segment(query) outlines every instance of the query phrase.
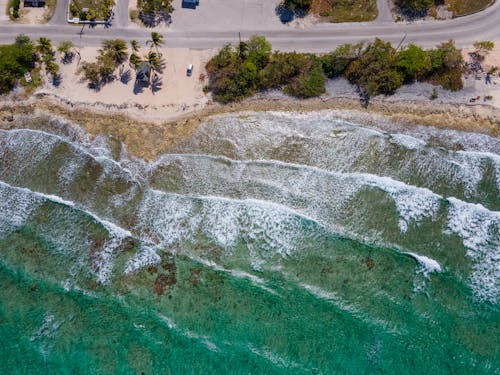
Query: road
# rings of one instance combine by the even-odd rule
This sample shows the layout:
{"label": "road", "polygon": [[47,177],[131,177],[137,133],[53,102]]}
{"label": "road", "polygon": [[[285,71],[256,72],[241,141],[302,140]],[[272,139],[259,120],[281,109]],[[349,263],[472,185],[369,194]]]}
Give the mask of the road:
{"label": "road", "polygon": [[[484,11],[469,16],[443,21],[423,21],[408,24],[389,22],[352,23],[336,24],[320,23],[304,29],[291,27],[284,25],[269,28],[243,25],[238,27],[227,25],[223,28],[208,24],[205,31],[203,23],[194,30],[175,23],[175,14],[172,28],[159,31],[164,34],[167,47],[184,47],[196,49],[217,48],[228,42],[236,42],[240,31],[243,39],[254,34],[265,35],[275,48],[284,51],[294,50],[299,51],[326,52],[343,43],[372,40],[375,36],[397,44],[407,33],[406,43],[415,43],[428,48],[449,39],[454,39],[459,47],[469,45],[478,40],[500,40],[500,0],[493,5]],[[100,26],[91,29],[86,28],[80,36],[81,27],[67,24],[29,25],[12,24],[8,22],[0,23],[0,43],[11,43],[16,35],[22,33],[34,38],[45,36],[56,42],[65,39],[70,39],[78,46],[98,46],[102,40],[112,38],[135,39],[144,44],[148,38],[151,30],[137,27],[123,27],[124,22],[121,20],[107,28]]]}

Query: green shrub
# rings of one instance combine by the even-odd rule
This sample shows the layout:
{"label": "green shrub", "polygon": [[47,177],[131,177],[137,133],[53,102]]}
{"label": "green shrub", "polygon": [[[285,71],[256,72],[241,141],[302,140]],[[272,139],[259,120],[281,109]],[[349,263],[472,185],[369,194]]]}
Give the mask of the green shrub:
{"label": "green shrub", "polygon": [[19,14],[20,0],[12,0],[12,15],[15,19],[19,18]]}
{"label": "green shrub", "polygon": [[397,68],[397,55],[395,50],[390,43],[384,42],[377,38],[374,42],[367,45],[358,58],[351,62],[347,68],[345,74],[346,78],[352,83],[356,85],[369,97],[381,94],[391,94],[403,84],[403,75]]}
{"label": "green shrub", "polygon": [[288,8],[292,10],[307,10],[310,8],[311,4],[311,0],[283,0],[283,5]]}
{"label": "green shrub", "polygon": [[334,78],[343,75],[345,71],[351,62],[358,58],[361,52],[363,47],[363,43],[353,44],[345,44],[341,45],[331,52],[322,56],[321,60],[323,67],[323,69],[328,78]]}
{"label": "green shrub", "polygon": [[317,66],[298,76],[288,85],[284,87],[284,92],[290,95],[301,98],[309,98],[319,96],[325,92],[325,85],[326,77],[319,63]]}

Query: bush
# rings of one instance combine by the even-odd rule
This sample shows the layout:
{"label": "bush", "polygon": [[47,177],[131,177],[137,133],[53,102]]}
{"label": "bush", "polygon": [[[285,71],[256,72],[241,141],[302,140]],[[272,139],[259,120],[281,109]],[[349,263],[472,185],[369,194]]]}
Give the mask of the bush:
{"label": "bush", "polygon": [[405,12],[412,14],[416,14],[425,12],[434,4],[434,0],[396,0],[396,4]]}
{"label": "bush", "polygon": [[20,0],[12,0],[12,15],[15,19],[19,18],[19,14]]}
{"label": "bush", "polygon": [[309,98],[319,96],[325,92],[325,85],[326,77],[322,69],[320,64],[316,64],[316,66],[295,78],[292,83],[284,87],[284,92],[290,95],[301,98]]}
{"label": "bush", "polygon": [[403,75],[397,68],[397,56],[396,51],[389,42],[384,42],[377,38],[373,43],[367,45],[358,58],[351,62],[346,70],[345,75],[350,82],[357,85],[361,90],[365,94],[369,97],[380,94],[391,94],[404,83]]}
{"label": "bush", "polygon": [[345,44],[338,47],[332,52],[322,56],[321,59],[323,69],[328,78],[334,78],[343,75],[345,71],[351,62],[358,58],[361,52],[363,47],[363,43],[359,43],[354,45],[350,44]]}
{"label": "bush", "polygon": [[457,91],[463,88],[462,76],[464,69],[464,63],[461,51],[455,47],[453,41],[449,41],[439,45],[436,49],[433,49],[428,52],[431,64],[431,70],[428,79],[432,83],[440,85],[445,89]]}
{"label": "bush", "polygon": [[307,10],[310,8],[311,4],[311,0],[283,0],[283,6],[292,10]]}
{"label": "bush", "polygon": [[397,66],[401,70],[405,77],[405,82],[411,82],[415,80],[420,79],[424,77],[430,72],[431,68],[431,60],[428,53],[421,48],[415,45],[411,44],[406,48],[398,53],[398,57]]}
{"label": "bush", "polygon": [[312,54],[291,52],[289,53],[271,52],[271,45],[262,37],[253,36],[249,41],[239,43],[237,47],[226,45],[206,65],[208,84],[204,89],[213,92],[214,99],[225,103],[243,98],[259,91],[282,88],[285,93],[301,98],[317,97],[325,92],[325,82],[327,77],[331,78],[342,76],[358,87],[364,99],[368,99],[372,96],[382,94],[391,94],[406,82],[411,82],[416,79],[424,80],[441,85],[446,89],[455,90],[462,88],[463,59],[461,53],[451,41],[440,45],[429,52],[412,44],[399,52],[390,44],[378,39],[366,45],[360,44],[343,44],[333,51],[320,57]]}

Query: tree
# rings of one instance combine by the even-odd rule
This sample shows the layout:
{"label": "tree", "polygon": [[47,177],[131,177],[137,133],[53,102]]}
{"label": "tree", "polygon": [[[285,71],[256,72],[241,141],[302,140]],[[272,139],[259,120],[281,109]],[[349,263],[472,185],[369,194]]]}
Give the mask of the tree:
{"label": "tree", "polygon": [[46,63],[46,71],[54,77],[59,71],[59,65],[57,64],[53,61],[50,61]]}
{"label": "tree", "polygon": [[154,51],[150,51],[145,57],[146,60],[149,64],[152,69],[159,72],[160,70],[161,72],[162,64],[161,59],[159,55],[155,52]]}
{"label": "tree", "polygon": [[152,32],[151,35],[151,39],[147,41],[147,45],[148,43],[150,46],[155,48],[158,53],[158,48],[162,46],[164,44],[163,37],[162,35],[156,32]]}
{"label": "tree", "polygon": [[31,39],[27,36],[23,34],[19,34],[16,38],[15,40],[15,44],[19,46],[25,45],[29,45],[28,44],[32,45],[32,43]]}
{"label": "tree", "polygon": [[434,49],[428,51],[431,63],[432,70],[429,80],[433,83],[441,85],[446,89],[451,90],[458,90],[463,88],[462,76],[464,69],[464,64],[461,50],[456,48],[454,42],[450,40],[450,41],[441,44]]}
{"label": "tree", "polygon": [[262,69],[268,64],[270,57],[272,48],[270,43],[263,36],[253,35],[246,43],[247,53],[246,51],[248,61],[252,62],[258,69]]}
{"label": "tree", "polygon": [[398,53],[398,58],[397,65],[402,71],[405,76],[405,81],[408,82],[422,78],[430,72],[431,68],[431,61],[428,53],[421,48],[411,43],[409,46]]}
{"label": "tree", "polygon": [[396,4],[404,11],[412,14],[421,13],[426,11],[433,5],[434,1],[435,0],[396,0]]}
{"label": "tree", "polygon": [[114,78],[114,72],[116,68],[116,61],[114,57],[110,54],[104,54],[99,56],[98,56],[97,60],[99,73],[100,77],[103,82],[111,82]]}
{"label": "tree", "polygon": [[89,85],[95,87],[99,85],[101,78],[99,66],[100,65],[96,62],[84,62],[80,65],[79,72],[79,73],[83,73],[85,80],[89,81]]}
{"label": "tree", "polygon": [[73,58],[74,54],[73,50],[74,46],[73,42],[69,40],[63,40],[58,44],[57,51],[63,55],[62,59],[64,63],[70,62]]}
{"label": "tree", "polygon": [[53,53],[52,46],[50,39],[49,39],[45,37],[40,37],[37,44],[36,49],[41,55],[45,55],[48,54]]}
{"label": "tree", "polygon": [[20,44],[16,39],[16,43],[11,45],[0,45],[0,93],[7,93],[14,87],[17,80],[22,77],[25,72],[31,71],[34,67],[35,62],[33,45],[25,39]]}
{"label": "tree", "polygon": [[137,6],[139,10],[139,18],[146,24],[150,26],[154,26],[163,21],[169,21],[169,14],[174,10],[172,4],[172,0],[137,0]]}
{"label": "tree", "polygon": [[142,60],[137,54],[133,53],[130,55],[129,62],[130,66],[134,69],[138,69],[142,61]]}
{"label": "tree", "polygon": [[140,45],[138,41],[136,40],[131,40],[130,42],[132,50],[134,53],[138,53],[140,48]]}
{"label": "tree", "polygon": [[321,57],[321,60],[325,74],[330,78],[334,78],[342,75],[345,71],[351,62],[358,58],[363,48],[363,43],[358,43],[356,44],[345,44],[341,45],[331,52]]}
{"label": "tree", "polygon": [[346,77],[351,83],[355,84],[369,97],[381,94],[389,94],[393,92],[403,84],[403,75],[397,68],[397,58],[396,51],[389,42],[386,43],[377,38],[373,43],[368,44],[361,54],[359,58],[350,63],[345,73]]}
{"label": "tree", "polygon": [[112,40],[106,40],[101,43],[103,47],[100,51],[100,54],[109,56],[114,62],[116,66],[117,65],[121,64],[126,61],[128,57],[127,46],[126,41],[119,39]]}

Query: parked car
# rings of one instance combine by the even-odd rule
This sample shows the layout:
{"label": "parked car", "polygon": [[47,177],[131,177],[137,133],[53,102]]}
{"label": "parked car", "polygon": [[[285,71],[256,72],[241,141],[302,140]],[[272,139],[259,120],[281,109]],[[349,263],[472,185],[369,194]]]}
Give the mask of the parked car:
{"label": "parked car", "polygon": [[193,66],[192,64],[188,64],[187,68],[187,72],[186,73],[189,78],[192,74],[193,70]]}

